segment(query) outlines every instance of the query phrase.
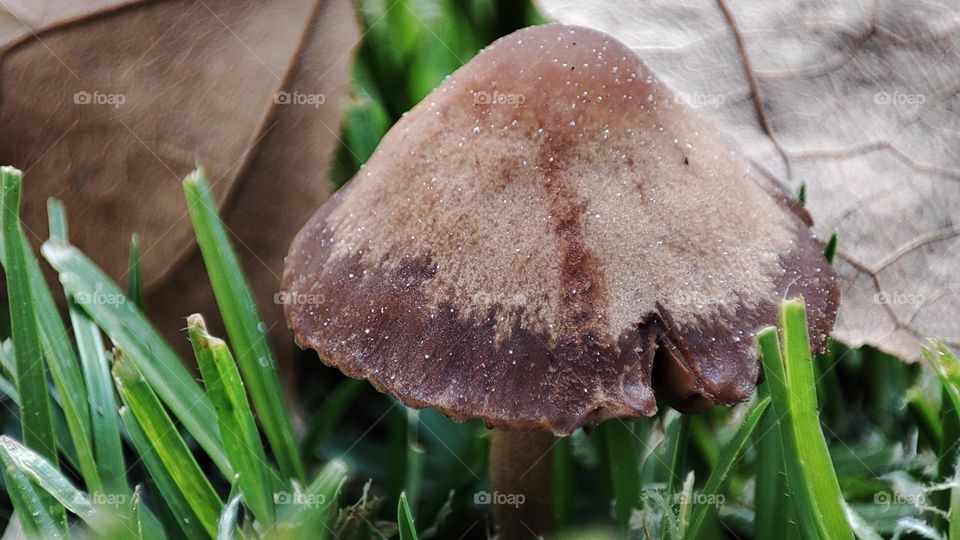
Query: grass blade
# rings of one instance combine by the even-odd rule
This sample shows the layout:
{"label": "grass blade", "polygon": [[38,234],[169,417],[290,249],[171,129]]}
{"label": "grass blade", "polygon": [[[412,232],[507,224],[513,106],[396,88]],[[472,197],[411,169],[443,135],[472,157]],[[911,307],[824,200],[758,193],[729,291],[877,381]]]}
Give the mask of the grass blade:
{"label": "grass blade", "polygon": [[[153,447],[149,438],[129,408],[122,406],[118,412],[133,445],[155,485],[160,497],[160,502],[168,507],[170,512],[176,519],[176,525],[184,534],[187,539],[206,539],[208,536],[195,513],[159,457],[158,450]],[[172,533],[169,522],[167,521],[168,533]]]}
{"label": "grass blade", "polygon": [[838,237],[836,231],[831,233],[831,234],[823,250],[823,254],[828,263],[833,264],[836,258],[838,242]]}
{"label": "grass blade", "polygon": [[[793,515],[792,502],[790,498],[784,466],[783,447],[778,426],[778,419],[771,408],[771,413],[763,415],[756,431],[757,437],[755,444],[757,451],[755,500],[763,502],[755,505],[755,518],[754,525],[756,538],[773,538],[780,537],[786,540],[799,539],[799,529]],[[761,399],[770,397],[766,383],[758,387],[757,394]]]}
{"label": "grass blade", "polygon": [[11,438],[6,436],[0,436],[0,451],[3,455],[4,463],[14,467],[29,478],[34,484],[56,499],[59,504],[88,523],[92,522],[97,513],[96,509],[86,494],[74,487],[71,483],[49,460]]}
{"label": "grass blade", "polygon": [[142,275],[140,263],[141,257],[139,235],[134,233],[131,238],[129,253],[129,257],[127,275],[128,279],[127,296],[139,309],[144,310],[144,296]]}
{"label": "grass blade", "polygon": [[318,501],[322,500],[328,506],[335,507],[335,501],[341,488],[347,477],[348,469],[345,463],[339,460],[331,460],[320,472],[311,484],[307,487],[306,494],[313,497]]}
{"label": "grass blade", "polygon": [[776,328],[768,327],[758,333],[757,338],[766,379],[766,384],[770,392],[774,414],[778,419],[776,423],[783,449],[781,455],[787,477],[788,488],[791,492],[796,493],[796,497],[792,499],[798,524],[805,537],[812,539],[820,538],[820,531],[816,517],[816,511],[808,494],[802,467],[799,461],[798,441],[792,430],[791,411],[791,395],[786,376],[779,338]]}
{"label": "grass blade", "polygon": [[149,540],[160,539],[167,537],[166,536],[160,522],[142,502],[142,486],[138,484],[135,488],[130,498],[129,513],[132,519],[134,531],[137,538]]}
{"label": "grass blade", "polygon": [[819,420],[816,386],[805,307],[801,300],[785,301],[781,315],[784,339],[784,359],[787,376],[793,395],[790,419],[799,445],[801,462],[808,477],[812,496],[816,497],[816,507],[830,538],[854,538],[842,506],[843,500],[836,474]]}
{"label": "grass blade", "polygon": [[398,521],[399,534],[400,540],[417,540],[418,538],[412,515],[408,503],[406,493],[402,492],[399,498],[397,522]]}
{"label": "grass blade", "polygon": [[711,472],[699,496],[694,499],[695,506],[686,533],[688,538],[700,538],[703,531],[703,527],[718,509],[720,499],[718,497],[721,488],[743,451],[762,417],[770,404],[770,398],[765,398],[756,404],[744,420],[734,437],[726,446],[720,456],[717,464]]}
{"label": "grass blade", "polygon": [[921,439],[926,441],[929,446],[934,449],[939,449],[943,447],[944,433],[944,427],[937,409],[918,387],[912,387],[906,394],[904,400],[911,418],[917,426]]}
{"label": "grass blade", "polygon": [[[60,408],[53,407],[54,427],[58,432],[61,452],[70,458],[71,464],[79,470],[89,489],[100,490],[101,482],[90,437],[90,420],[86,400],[86,390],[80,375],[76,358],[57,306],[30,245],[21,229],[20,236],[23,258],[27,268],[37,330],[45,361],[60,399]],[[60,419],[66,428],[60,431]],[[68,439],[70,443],[69,447],[64,444]]]}
{"label": "grass blade", "polygon": [[290,420],[276,368],[275,359],[267,341],[262,321],[225,228],[219,218],[209,186],[202,170],[197,170],[183,181],[188,207],[208,274],[232,347],[237,353],[238,362],[263,428],[283,475],[287,478],[302,480],[304,475]]}
{"label": "grass blade", "polygon": [[781,349],[776,330],[772,328],[763,329],[758,336],[763,364],[784,448],[784,461],[798,522],[806,538],[854,538],[842,508],[843,501],[836,475],[819,422],[815,381],[808,337],[805,309],[802,301],[792,300],[784,303],[781,314],[785,346]]}
{"label": "grass blade", "polygon": [[183,496],[196,515],[203,529],[211,536],[215,536],[222,503],[194,458],[153,390],[136,368],[124,359],[118,349],[115,353],[113,371],[117,388],[125,405],[133,414],[143,431],[151,448],[155,449],[160,461]]}
{"label": "grass blade", "polygon": [[407,498],[409,503],[416,507],[423,478],[423,473],[425,450],[418,440],[419,436],[420,416],[418,410],[407,407],[403,407],[406,417],[406,441],[404,487],[404,493],[409,494]]}
{"label": "grass blade", "polygon": [[680,414],[669,427],[667,437],[668,441],[667,450],[667,456],[669,460],[669,469],[667,481],[667,493],[668,497],[672,497],[676,492],[678,484],[682,482],[683,475],[686,468],[686,459],[690,436],[690,416]]}
{"label": "grass blade", "polygon": [[177,356],[139,309],[129,302],[108,276],[73,246],[48,240],[42,250],[45,257],[58,272],[68,297],[88,299],[99,297],[104,301],[78,303],[106,334],[124,351],[126,360],[134,364],[152,388],[197,441],[227,478],[233,478],[233,471],[220,443],[216,414],[212,404]]}
{"label": "grass blade", "polygon": [[[57,462],[56,439],[53,428],[53,419],[46,379],[46,369],[41,347],[27,261],[28,256],[19,217],[22,174],[14,168],[0,167],[0,181],[2,185],[2,225],[6,276],[12,338],[16,348],[16,385],[20,400],[20,421],[24,443],[53,462]],[[38,493],[38,500],[45,506],[47,514],[65,531],[66,516],[62,508],[44,493]]]}
{"label": "grass blade", "polygon": [[[70,300],[69,312],[79,353],[84,378],[88,391],[88,397],[91,414],[92,440],[102,491],[114,494],[129,493],[129,486],[126,475],[126,467],[119,428],[118,404],[110,378],[110,370],[100,330],[90,318]],[[92,491],[98,490],[88,484],[88,488]]]}
{"label": "grass blade", "polygon": [[19,171],[5,167],[0,170],[2,175],[3,229],[5,244],[5,266],[12,338],[16,348],[16,386],[20,397],[21,423],[25,444],[55,462],[57,458],[50,401],[46,383],[45,365],[36,326],[36,320],[23,245],[18,241],[22,234],[19,218],[21,176]]}
{"label": "grass blade", "polygon": [[553,483],[552,487],[557,530],[564,530],[572,520],[574,516],[574,501],[577,496],[575,472],[575,463],[572,453],[570,437],[559,437],[553,451],[554,459]]}
{"label": "grass blade", "polygon": [[[53,416],[54,430],[61,458],[71,467],[76,470],[79,470],[78,462],[73,444],[69,436],[69,430],[61,408],[53,407],[51,412]],[[6,396],[19,408],[19,394],[11,381],[0,378],[0,393]]]}
{"label": "grass blade", "polygon": [[[31,538],[60,539],[65,537],[65,522],[50,514],[49,510],[51,497],[47,494],[38,491],[32,482],[9,458],[6,453],[0,452],[0,462],[4,463],[3,473],[5,488],[20,518],[20,522],[26,537]],[[63,508],[58,506],[62,512]]]}
{"label": "grass blade", "polygon": [[[117,412],[118,407],[113,387],[105,348],[99,328],[72,300],[68,300],[68,310],[76,344],[90,411],[90,439],[96,465],[96,484],[87,479],[88,490],[95,493],[102,491],[112,494],[129,494]],[[52,199],[48,203],[49,226],[51,239],[66,244],[68,240],[66,215],[62,202]]]}
{"label": "grass blade", "polygon": [[269,467],[243,384],[232,355],[223,341],[208,334],[202,317],[198,313],[188,317],[189,334],[207,391],[218,413],[220,431],[225,449],[238,476],[238,485],[247,505],[262,524],[271,525],[275,520]]}
{"label": "grass blade", "polygon": [[602,438],[608,465],[608,472],[613,489],[615,509],[618,523],[623,531],[628,530],[630,517],[634,509],[639,507],[641,489],[639,479],[638,467],[639,461],[634,445],[635,435],[631,425],[619,419],[613,419],[600,425],[597,430]]}

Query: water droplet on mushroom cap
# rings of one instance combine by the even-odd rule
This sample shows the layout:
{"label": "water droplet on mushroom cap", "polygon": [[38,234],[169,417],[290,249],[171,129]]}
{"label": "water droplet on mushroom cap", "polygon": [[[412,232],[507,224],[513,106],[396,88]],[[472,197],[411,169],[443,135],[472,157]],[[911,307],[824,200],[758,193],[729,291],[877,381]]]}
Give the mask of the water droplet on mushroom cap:
{"label": "water droplet on mushroom cap", "polygon": [[300,345],[315,349],[324,361],[416,407],[437,407],[455,419],[478,418],[501,429],[545,429],[561,434],[608,417],[649,416],[656,411],[655,396],[684,411],[746,400],[760,376],[753,334],[775,321],[782,297],[805,297],[812,336],[821,341],[832,326],[838,297],[833,275],[809,229],[809,217],[767,176],[726,145],[722,136],[673,96],[632,51],[609,36],[589,29],[551,25],[525,29],[494,43],[461,68],[392,128],[360,174],[318,210],[291,245],[282,288],[296,298],[324,297],[324,303],[287,303],[286,315]]}

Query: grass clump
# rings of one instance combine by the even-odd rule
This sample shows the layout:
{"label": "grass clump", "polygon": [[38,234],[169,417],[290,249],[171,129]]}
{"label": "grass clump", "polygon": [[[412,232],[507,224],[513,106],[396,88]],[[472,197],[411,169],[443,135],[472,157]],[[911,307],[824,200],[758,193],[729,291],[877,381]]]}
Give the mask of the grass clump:
{"label": "grass clump", "polygon": [[[305,474],[272,359],[250,291],[213,206],[208,185],[199,170],[184,181],[196,231],[231,340],[245,350],[237,363],[226,342],[209,334],[199,313],[189,318],[189,333],[203,380],[202,388],[143,315],[140,278],[131,279],[130,290],[138,302],[131,301],[106,275],[69,242],[64,207],[54,200],[49,206],[51,236],[41,251],[59,273],[67,299],[72,335],[68,332],[19,223],[19,202],[22,174],[6,166],[2,171],[3,213],[3,257],[10,301],[12,338],[2,352],[4,371],[0,388],[20,409],[22,442],[6,436],[0,438],[5,484],[21,528],[31,536],[58,538],[69,534],[67,512],[87,525],[87,533],[97,537],[148,538],[236,538],[325,538],[338,514],[337,499],[348,469],[337,460],[322,468],[309,485],[302,487]],[[76,488],[69,472],[78,470],[84,489]],[[135,241],[130,261],[134,269],[140,256]],[[270,457],[260,438],[260,426],[268,436]],[[225,500],[217,486],[233,486]],[[133,472],[143,480],[134,486],[129,483]],[[104,334],[115,344],[111,351],[104,345]],[[53,393],[45,374],[49,365]]]}

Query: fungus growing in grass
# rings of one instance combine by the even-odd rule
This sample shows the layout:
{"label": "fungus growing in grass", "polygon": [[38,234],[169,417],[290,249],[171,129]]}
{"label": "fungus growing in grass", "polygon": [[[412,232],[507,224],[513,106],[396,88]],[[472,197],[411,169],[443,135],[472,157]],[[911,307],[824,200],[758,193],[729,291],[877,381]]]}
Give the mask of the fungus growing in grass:
{"label": "fungus growing in grass", "polygon": [[785,296],[802,296],[808,305],[811,336],[819,348],[833,324],[839,291],[806,214],[771,178],[725,144],[722,136],[670,93],[631,50],[607,35],[585,28],[553,25],[525,29],[498,40],[442,84],[395,125],[357,176],[316,212],[292,243],[283,278],[288,322],[301,346],[315,349],[323,361],[414,407],[435,407],[455,419],[481,418],[491,429],[491,491],[525,494],[524,506],[495,508],[503,538],[550,530],[549,452],[554,437],[613,417],[632,418],[654,415],[658,399],[686,413],[749,399],[760,375],[754,333],[777,320],[778,307]]}

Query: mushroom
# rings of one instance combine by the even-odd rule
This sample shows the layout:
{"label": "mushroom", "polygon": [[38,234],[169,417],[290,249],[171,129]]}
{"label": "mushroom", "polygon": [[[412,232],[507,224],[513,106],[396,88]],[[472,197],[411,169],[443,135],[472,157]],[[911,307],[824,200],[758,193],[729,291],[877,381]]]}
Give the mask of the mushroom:
{"label": "mushroom", "polygon": [[413,407],[434,407],[456,420],[480,418],[491,428],[491,490],[526,496],[520,509],[495,507],[502,537],[529,536],[524,525],[539,533],[550,530],[549,471],[543,471],[554,438],[609,418],[647,417],[657,412],[657,398],[685,413],[748,400],[760,376],[754,333],[776,321],[777,309],[785,295],[805,298],[814,345],[820,348],[834,321],[838,296],[834,275],[810,229],[810,218],[771,177],[724,143],[723,137],[669,91],[630,49],[606,34],[580,27],[549,25],[520,30],[495,42],[440,85],[391,129],[363,170],[314,214],[292,243],[283,275],[287,319],[299,346],[316,350],[322,360]]}

